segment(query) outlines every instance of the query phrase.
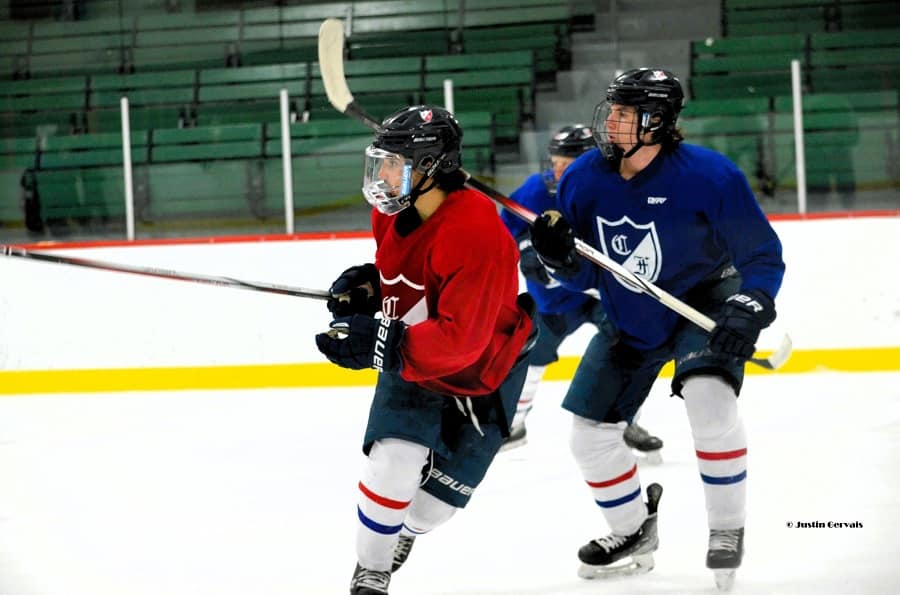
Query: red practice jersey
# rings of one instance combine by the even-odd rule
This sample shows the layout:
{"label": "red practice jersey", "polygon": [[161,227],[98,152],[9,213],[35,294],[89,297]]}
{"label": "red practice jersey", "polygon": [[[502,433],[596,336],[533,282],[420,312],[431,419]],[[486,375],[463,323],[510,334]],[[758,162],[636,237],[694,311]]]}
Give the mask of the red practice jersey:
{"label": "red practice jersey", "polygon": [[383,316],[410,324],[400,351],[403,363],[401,373],[403,379],[439,393],[472,396],[489,394],[498,388],[514,364],[530,332],[532,320],[516,303],[518,291],[518,249],[489,199],[474,190],[462,189],[449,194],[433,215],[405,237],[395,230],[396,216],[385,216],[373,208],[372,223],[377,247],[376,262],[381,278]]}

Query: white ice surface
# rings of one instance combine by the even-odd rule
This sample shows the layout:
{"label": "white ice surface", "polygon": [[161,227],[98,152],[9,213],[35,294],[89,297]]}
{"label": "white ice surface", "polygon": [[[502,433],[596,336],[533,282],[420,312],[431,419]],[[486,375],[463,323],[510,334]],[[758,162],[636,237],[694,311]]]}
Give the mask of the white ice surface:
{"label": "white ice surface", "polygon": [[[370,389],[324,389],[62,395],[0,398],[0,595],[321,595],[346,593],[355,558],[357,482],[363,458],[358,450],[370,399]],[[749,433],[749,511],[745,560],[733,592],[771,595],[883,594],[900,592],[900,497],[900,374],[833,374],[749,377],[740,402]],[[649,593],[714,593],[712,575],[704,566],[707,533],[702,490],[682,402],[669,396],[663,379],[654,388],[640,422],[665,440],[663,466],[641,468],[642,482],[659,481],[665,488],[660,509],[660,548],[651,574],[597,583],[576,578],[578,546],[607,531],[567,449],[569,418],[558,406],[567,384],[544,383],[529,421],[529,445],[500,455],[468,508],[433,533],[419,539],[406,566],[393,578],[391,595],[537,595]],[[858,529],[788,529],[786,522],[862,522]]]}

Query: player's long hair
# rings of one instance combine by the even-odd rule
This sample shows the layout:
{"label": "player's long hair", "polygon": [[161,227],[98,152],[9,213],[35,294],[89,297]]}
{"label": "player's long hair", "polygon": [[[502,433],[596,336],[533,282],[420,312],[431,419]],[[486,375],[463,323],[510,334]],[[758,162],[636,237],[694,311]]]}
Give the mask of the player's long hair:
{"label": "player's long hair", "polygon": [[685,139],[682,131],[680,127],[677,126],[673,129],[672,129],[659,140],[662,147],[662,150],[670,153],[675,151],[678,147]]}
{"label": "player's long hair", "polygon": [[466,181],[466,177],[461,170],[458,169],[450,172],[441,172],[439,171],[434,174],[433,178],[439,188],[448,194],[464,187]]}

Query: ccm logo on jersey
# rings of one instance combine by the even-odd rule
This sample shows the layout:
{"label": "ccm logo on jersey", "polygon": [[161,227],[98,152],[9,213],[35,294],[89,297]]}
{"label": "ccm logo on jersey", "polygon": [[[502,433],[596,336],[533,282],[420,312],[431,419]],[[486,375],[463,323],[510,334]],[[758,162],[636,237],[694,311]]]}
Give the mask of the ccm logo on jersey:
{"label": "ccm logo on jersey", "polygon": [[726,302],[733,301],[737,302],[750,308],[756,313],[762,312],[765,309],[762,305],[751,297],[743,294],[734,294],[727,299]]}
{"label": "ccm logo on jersey", "polygon": [[662,204],[667,201],[667,197],[647,196],[647,204],[652,205]]}
{"label": "ccm logo on jersey", "polygon": [[380,324],[377,330],[372,366],[380,372],[383,372],[384,356],[386,341],[392,320],[385,318],[380,318]]}
{"label": "ccm logo on jersey", "polygon": [[475,489],[470,486],[461,483],[449,476],[443,473],[436,468],[432,468],[429,473],[430,477],[436,480],[440,483],[447,486],[451,489],[463,495],[470,496]]}

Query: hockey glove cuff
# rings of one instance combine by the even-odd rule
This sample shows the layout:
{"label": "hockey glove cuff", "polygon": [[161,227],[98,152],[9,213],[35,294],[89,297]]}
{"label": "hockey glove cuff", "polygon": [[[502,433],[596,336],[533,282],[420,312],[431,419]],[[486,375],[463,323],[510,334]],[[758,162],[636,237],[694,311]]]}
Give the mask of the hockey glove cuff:
{"label": "hockey glove cuff", "polygon": [[334,318],[347,317],[356,314],[364,314],[372,317],[381,310],[381,294],[379,273],[374,264],[369,263],[348,268],[334,281],[329,290],[332,297],[328,299],[326,306]]}
{"label": "hockey glove cuff", "polygon": [[342,367],[357,370],[371,368],[381,371],[399,370],[402,362],[399,349],[405,333],[406,325],[400,321],[357,314],[350,317],[336,318],[330,325],[332,330],[316,335],[316,343],[319,350],[330,361]]}
{"label": "hockey glove cuff", "polygon": [[547,287],[554,282],[549,275],[546,268],[539,258],[537,252],[533,246],[529,234],[525,233],[518,238],[518,245],[520,253],[520,259],[519,263],[520,269],[523,275],[527,280],[538,283]]}
{"label": "hockey glove cuff", "polygon": [[575,247],[575,234],[570,224],[565,220],[560,212],[553,210],[548,210],[541,214],[530,227],[530,235],[533,246],[542,261],[546,266],[567,276],[574,276],[580,268],[580,262]]}
{"label": "hockey glove cuff", "polygon": [[760,290],[748,290],[743,292],[734,294],[727,298],[720,314],[716,320],[716,326],[709,336],[709,349],[714,352],[746,359],[751,357],[755,351],[755,344],[762,329],[766,328],[775,320],[776,314],[773,300]]}

